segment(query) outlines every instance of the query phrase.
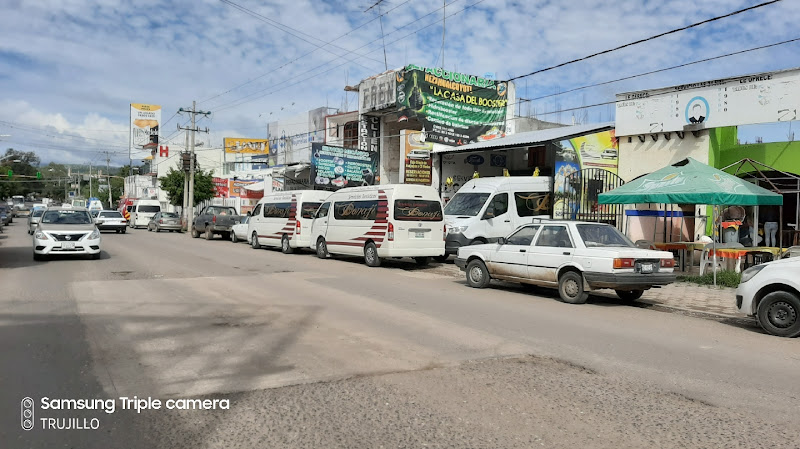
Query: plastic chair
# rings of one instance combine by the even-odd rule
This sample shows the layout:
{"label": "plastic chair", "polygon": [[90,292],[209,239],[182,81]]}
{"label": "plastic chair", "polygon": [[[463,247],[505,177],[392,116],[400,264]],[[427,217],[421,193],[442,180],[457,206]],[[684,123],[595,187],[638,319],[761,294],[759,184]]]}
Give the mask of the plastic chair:
{"label": "plastic chair", "polygon": [[[714,249],[713,243],[706,245],[703,250],[701,254],[701,258],[700,262],[699,273],[701,276],[704,274],[706,266],[714,264],[714,260],[713,256],[709,258],[709,252]],[[723,267],[721,259],[717,255],[717,271],[721,271]],[[723,245],[718,244],[717,248],[723,247]]]}

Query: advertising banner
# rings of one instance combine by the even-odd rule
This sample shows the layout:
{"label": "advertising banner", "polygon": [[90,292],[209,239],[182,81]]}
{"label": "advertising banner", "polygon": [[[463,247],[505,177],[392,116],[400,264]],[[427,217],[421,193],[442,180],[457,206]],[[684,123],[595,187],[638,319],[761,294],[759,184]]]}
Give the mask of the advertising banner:
{"label": "advertising banner", "polygon": [[223,178],[213,177],[212,180],[214,188],[214,196],[218,198],[225,198],[229,197],[229,182],[227,178]]}
{"label": "advertising banner", "polygon": [[616,127],[618,135],[625,136],[677,131],[683,131],[685,126],[697,125],[701,127],[710,128],[797,120],[800,107],[800,69],[778,71],[695,83],[658,89],[619,94],[616,103]]}
{"label": "advertising banner", "polygon": [[240,138],[224,138],[224,145],[225,153],[245,154],[269,155],[269,143],[268,139],[260,138]]}
{"label": "advertising banner", "polygon": [[363,80],[359,85],[359,113],[362,114],[373,111],[381,110],[395,105],[396,101],[396,72],[393,71]]}
{"label": "advertising banner", "polygon": [[238,180],[230,179],[228,189],[228,197],[248,197],[249,191],[244,187],[251,186],[260,181],[255,180]]}
{"label": "advertising banner", "polygon": [[326,189],[334,189],[375,184],[378,173],[378,165],[379,153],[364,150],[329,146],[314,142],[312,146],[311,176],[314,186]]}
{"label": "advertising banner", "polygon": [[443,70],[439,68],[424,68],[410,65],[404,70],[397,73],[397,106],[403,115],[417,117],[424,125],[425,141],[454,146],[493,139],[505,136],[506,111],[508,100],[508,83]]}
{"label": "advertising banner", "polygon": [[[569,197],[576,194],[575,188],[567,182],[567,177],[582,170],[592,168],[600,168],[616,174],[618,166],[618,141],[615,135],[615,129],[603,132],[586,135],[562,141],[555,144],[559,147],[556,152],[554,186],[554,195],[556,200],[553,209],[553,219],[565,219],[563,203]],[[579,205],[575,204],[570,207],[576,212]]]}
{"label": "advertising banner", "polygon": [[130,140],[134,148],[144,148],[153,149],[157,148],[159,141],[159,129],[161,121],[161,106],[157,105],[141,104],[130,104],[131,108],[130,115],[131,122],[130,125]]}
{"label": "advertising banner", "polygon": [[432,185],[432,152],[433,144],[429,142],[422,142],[422,133],[419,131],[407,130],[401,130],[401,160],[404,161],[401,165],[401,178],[403,183],[408,184],[413,184]]}
{"label": "advertising banner", "polygon": [[379,152],[380,150],[380,117],[374,116],[362,115],[359,119],[359,147],[362,151]]}

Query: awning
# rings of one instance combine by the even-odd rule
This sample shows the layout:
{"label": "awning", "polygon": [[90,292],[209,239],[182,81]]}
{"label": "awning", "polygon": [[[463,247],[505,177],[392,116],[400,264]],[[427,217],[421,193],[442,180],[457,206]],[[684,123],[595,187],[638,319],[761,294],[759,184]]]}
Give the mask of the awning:
{"label": "awning", "polygon": [[264,181],[260,181],[249,185],[245,185],[244,187],[246,190],[255,191],[263,191],[264,189],[265,182]]}
{"label": "awning", "polygon": [[447,147],[434,149],[433,153],[468,152],[503,148],[507,148],[524,147],[542,144],[553,141],[565,140],[570,138],[602,131],[606,131],[614,128],[614,122],[567,126],[513,134],[508,136],[487,141],[473,143],[457,147]]}

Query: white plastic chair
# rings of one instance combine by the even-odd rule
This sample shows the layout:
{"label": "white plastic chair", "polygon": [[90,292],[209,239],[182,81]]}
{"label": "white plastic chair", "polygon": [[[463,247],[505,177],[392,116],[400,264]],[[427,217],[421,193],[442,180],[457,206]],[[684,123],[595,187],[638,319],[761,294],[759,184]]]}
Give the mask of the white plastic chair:
{"label": "white plastic chair", "polygon": [[[709,253],[714,247],[714,243],[708,243],[704,248],[701,254],[701,257],[699,269],[699,275],[701,276],[704,274],[706,266],[712,266],[712,271],[713,269],[714,260],[713,256],[709,257]],[[717,271],[720,271],[722,268],[722,263],[721,258],[717,257]],[[719,248],[722,246],[718,243],[717,248]]]}

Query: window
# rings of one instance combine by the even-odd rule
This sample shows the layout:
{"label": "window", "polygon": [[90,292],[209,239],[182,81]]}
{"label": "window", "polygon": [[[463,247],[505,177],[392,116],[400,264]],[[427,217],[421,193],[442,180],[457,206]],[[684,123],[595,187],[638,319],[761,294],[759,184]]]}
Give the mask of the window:
{"label": "window", "polygon": [[490,218],[500,216],[508,212],[508,193],[501,193],[501,194],[497,194],[492,198],[491,203],[489,207],[486,212],[486,216]]}
{"label": "window", "polygon": [[258,204],[255,208],[252,213],[252,216],[258,216],[261,212],[262,205],[260,204]]}
{"label": "window", "polygon": [[633,243],[615,228],[611,226],[595,224],[581,224],[576,225],[578,232],[586,247],[634,247]]}
{"label": "window", "polygon": [[292,206],[292,203],[265,203],[263,209],[263,216],[266,218],[288,218],[290,214],[290,210]]}
{"label": "window", "polygon": [[331,203],[323,203],[325,204],[321,205],[316,213],[316,218],[328,217],[329,210]]}
{"label": "window", "polygon": [[531,243],[537,232],[539,228],[539,224],[534,226],[526,226],[520,229],[509,237],[506,242],[507,244],[514,245],[530,246]]}
{"label": "window", "polygon": [[33,213],[32,214],[33,217],[40,217],[44,213],[44,209],[34,209]]}
{"label": "window", "polygon": [[348,122],[344,125],[343,140],[343,147],[348,148],[358,148],[358,121],[352,121]]}
{"label": "window", "polygon": [[473,193],[459,192],[450,200],[446,206],[444,211],[446,215],[465,216],[476,216],[480,211],[490,195],[489,193]]}
{"label": "window", "polygon": [[161,213],[161,215],[162,218],[167,218],[174,219],[178,218],[178,217],[177,213],[171,212],[165,212]]}
{"label": "window", "polygon": [[541,247],[555,247],[572,248],[573,246],[567,230],[565,226],[549,225],[551,226],[544,226],[536,242],[536,246]]}
{"label": "window", "polygon": [[53,211],[47,211],[42,217],[41,222],[47,224],[47,223],[58,224],[88,224],[92,223],[92,219],[88,213],[84,211],[64,210],[55,210]]}
{"label": "window", "polygon": [[128,205],[126,208],[126,209],[128,212],[132,212],[133,210],[133,205]]}
{"label": "window", "polygon": [[543,192],[514,192],[514,198],[518,216],[523,217],[542,215],[550,215],[549,198],[549,193]]}
{"label": "window", "polygon": [[314,215],[322,203],[318,202],[303,202],[301,208],[301,217],[305,219],[309,219],[314,218]]}
{"label": "window", "polygon": [[377,218],[378,200],[374,200],[370,201],[356,201],[340,202],[334,203],[334,215],[335,219],[348,220],[374,220]]}
{"label": "window", "polygon": [[137,209],[138,214],[139,213],[156,213],[160,212],[160,206],[148,205],[139,205]]}
{"label": "window", "polygon": [[403,200],[399,199],[395,201],[394,210],[394,218],[403,221],[443,221],[443,215],[441,205],[439,201],[413,200]]}

